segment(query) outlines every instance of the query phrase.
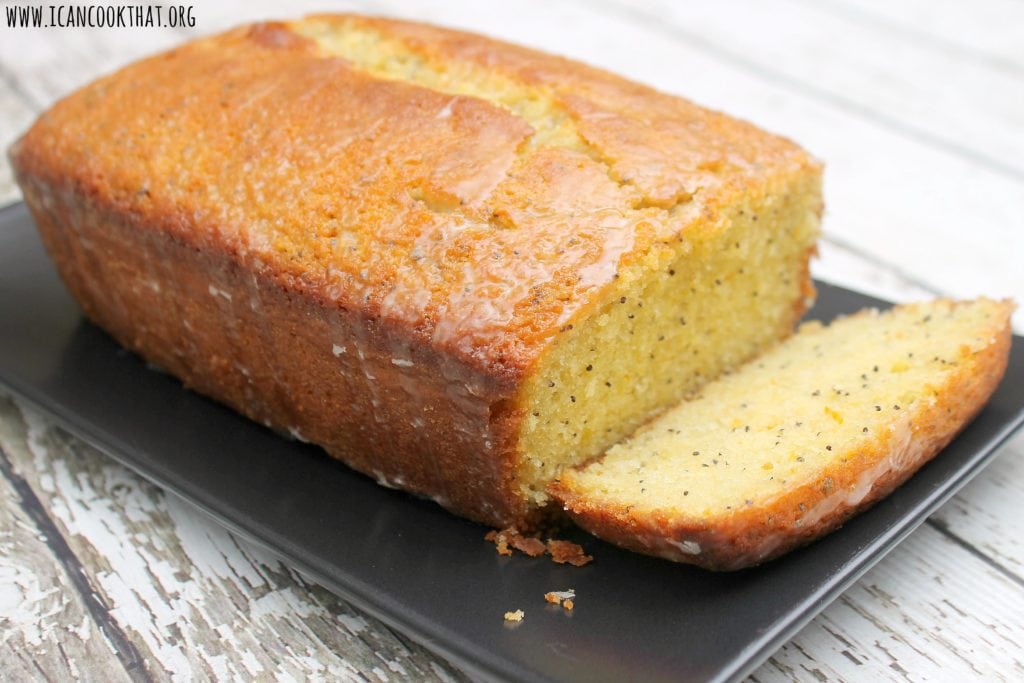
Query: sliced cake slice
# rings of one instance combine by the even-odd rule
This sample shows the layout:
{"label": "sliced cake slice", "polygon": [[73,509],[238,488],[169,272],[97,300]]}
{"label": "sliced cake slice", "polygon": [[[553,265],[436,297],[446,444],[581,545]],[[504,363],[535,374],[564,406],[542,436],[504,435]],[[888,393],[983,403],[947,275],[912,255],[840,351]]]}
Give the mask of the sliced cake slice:
{"label": "sliced cake slice", "polygon": [[564,471],[550,490],[576,522],[599,537],[636,551],[715,569],[732,570],[760,563],[825,534],[893,490],[938,452],[974,417],[995,389],[1005,370],[1010,344],[1012,303],[982,299],[971,302],[938,301],[897,307],[885,313],[869,309],[826,326],[813,322],[804,324],[797,335],[732,374],[706,386],[698,396],[675,407],[589,465]]}

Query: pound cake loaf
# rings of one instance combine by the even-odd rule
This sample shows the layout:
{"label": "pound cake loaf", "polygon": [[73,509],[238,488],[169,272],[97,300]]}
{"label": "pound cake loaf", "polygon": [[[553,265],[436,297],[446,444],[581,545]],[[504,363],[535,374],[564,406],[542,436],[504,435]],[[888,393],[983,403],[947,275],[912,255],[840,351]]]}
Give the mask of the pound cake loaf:
{"label": "pound cake loaf", "polygon": [[255,420],[313,443],[378,481],[432,498],[458,514],[495,525],[526,524],[550,503],[549,485],[564,466],[590,460],[708,380],[743,363],[790,334],[814,293],[807,274],[822,211],[819,165],[795,144],[742,122],[585,65],[477,36],[414,23],[350,16],[316,16],[293,22],[250,25],[135,63],[74,93],[45,113],[9,152],[25,197],[63,279],[90,319],[150,361]]}
{"label": "pound cake loaf", "polygon": [[807,322],[795,336],[730,375],[705,386],[698,396],[673,408],[589,466],[565,470],[551,489],[578,523],[595,534],[632,550],[715,569],[735,569],[761,563],[822,535],[893,490],[944,447],[986,403],[1007,368],[1012,303],[983,299],[973,302],[940,301],[898,307],[886,313],[869,310],[824,326]]}

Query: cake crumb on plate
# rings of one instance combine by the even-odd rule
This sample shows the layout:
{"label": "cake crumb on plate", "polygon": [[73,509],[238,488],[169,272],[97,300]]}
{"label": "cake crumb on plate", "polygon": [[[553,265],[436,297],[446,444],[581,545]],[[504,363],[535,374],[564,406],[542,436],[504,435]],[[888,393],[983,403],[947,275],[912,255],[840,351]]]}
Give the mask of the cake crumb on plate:
{"label": "cake crumb on plate", "polygon": [[531,536],[525,536],[513,527],[500,530],[491,530],[485,536],[485,540],[495,543],[498,554],[511,557],[513,549],[517,550],[531,557],[538,557],[546,553],[550,554],[554,562],[562,564],[568,563],[577,566],[582,566],[592,561],[593,557],[586,554],[581,546],[570,541],[548,539],[546,543],[538,538]]}
{"label": "cake crumb on plate", "polygon": [[550,554],[554,562],[562,564],[567,563],[577,567],[586,565],[592,561],[593,557],[586,554],[581,546],[575,543],[569,541],[549,539],[547,543],[547,550]]}
{"label": "cake crumb on plate", "polygon": [[572,610],[574,605],[575,592],[574,589],[569,589],[562,591],[552,591],[545,594],[544,597],[547,602],[555,605],[559,605],[568,610]]}

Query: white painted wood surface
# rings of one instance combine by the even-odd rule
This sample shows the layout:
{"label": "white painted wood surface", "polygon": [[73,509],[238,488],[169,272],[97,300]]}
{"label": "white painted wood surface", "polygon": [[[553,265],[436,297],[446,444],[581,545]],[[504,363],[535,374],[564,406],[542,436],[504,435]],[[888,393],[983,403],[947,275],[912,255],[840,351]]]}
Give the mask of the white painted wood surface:
{"label": "white painted wood surface", "polygon": [[[868,0],[697,3],[561,0],[496,3],[364,0],[350,3],[295,2],[288,14],[334,7],[417,18],[458,26],[576,57],[745,118],[798,140],[827,163],[826,235],[816,275],[899,301],[940,294],[1013,296],[1024,303],[1024,7],[1010,0],[884,2]],[[310,582],[8,398],[0,397],[0,680],[280,679],[449,680],[463,677],[455,668]],[[1018,437],[988,469],[754,673],[753,680],[1024,680],[1024,439]],[[195,29],[13,29],[0,24],[0,145],[6,147],[37,113],[67,91],[133,58],[242,21],[280,15],[278,2],[200,2]],[[5,162],[0,168],[0,204],[16,200],[18,195]]]}

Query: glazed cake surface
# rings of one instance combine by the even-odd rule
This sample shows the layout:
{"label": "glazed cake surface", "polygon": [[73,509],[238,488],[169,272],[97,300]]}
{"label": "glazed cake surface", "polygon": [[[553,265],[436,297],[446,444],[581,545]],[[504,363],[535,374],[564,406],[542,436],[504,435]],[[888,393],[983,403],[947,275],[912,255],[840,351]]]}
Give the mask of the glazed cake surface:
{"label": "glazed cake surface", "polygon": [[319,16],[292,22],[245,26],[135,63],[74,93],[48,110],[10,151],[19,182],[60,274],[89,317],[123,343],[193,387],[274,428],[313,442],[379,481],[433,498],[455,512],[493,525],[524,524],[551,501],[546,487],[564,467],[591,458],[682,397],[787,336],[813,294],[807,271],[821,213],[820,166],[796,145],[743,122],[575,62],[466,33],[406,22],[351,16]]}

